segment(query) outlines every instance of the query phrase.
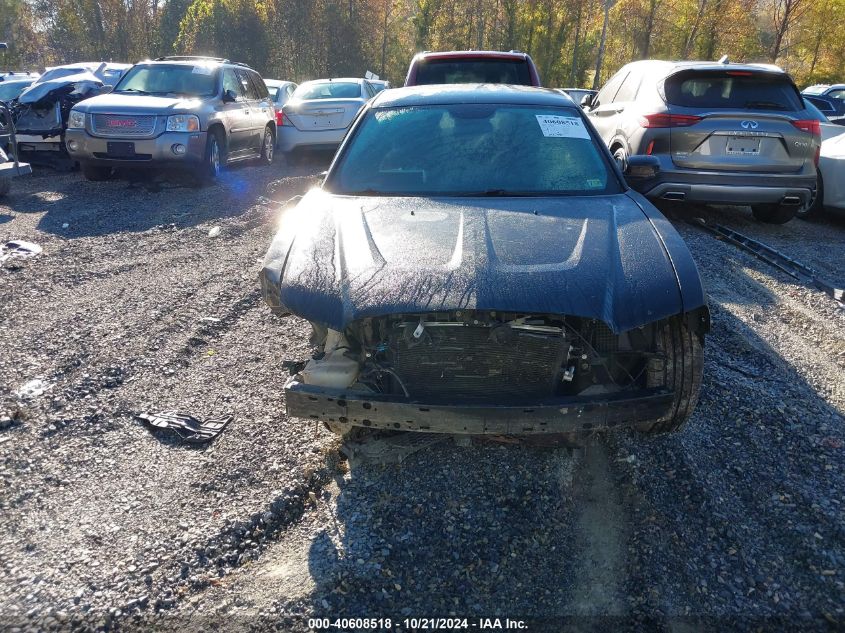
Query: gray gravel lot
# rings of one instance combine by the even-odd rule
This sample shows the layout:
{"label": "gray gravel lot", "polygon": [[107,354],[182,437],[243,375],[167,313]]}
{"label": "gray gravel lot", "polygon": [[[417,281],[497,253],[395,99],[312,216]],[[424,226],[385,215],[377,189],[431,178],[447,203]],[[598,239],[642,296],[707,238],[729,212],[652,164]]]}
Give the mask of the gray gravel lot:
{"label": "gray gravel lot", "polygon": [[[77,175],[43,171],[14,183],[12,194],[0,204],[0,243],[22,238],[42,245],[43,255],[0,265],[0,618],[7,627],[234,630],[307,630],[307,617],[487,617],[537,618],[531,630],[559,630],[558,616],[587,629],[621,625],[679,631],[700,629],[825,630],[845,625],[845,311],[826,297],[681,221],[685,214],[704,216],[770,243],[842,283],[845,279],[845,221],[762,226],[744,209],[667,209],[695,256],[712,304],[713,332],[707,342],[705,384],[695,417],[680,434],[650,440],[626,431],[592,439],[583,450],[444,441],[413,455],[400,465],[351,464],[341,459],[336,438],[322,428],[283,416],[284,361],[305,358],[309,352],[304,322],[273,317],[260,300],[256,275],[279,209],[258,203],[260,195],[283,200],[306,191],[324,164],[298,166],[238,167],[213,187],[197,189],[177,180],[161,183],[86,183]],[[232,413],[236,420],[206,448],[189,448],[170,436],[151,434],[133,415],[176,408],[201,417]],[[14,392],[36,378],[47,390],[27,399]]]}

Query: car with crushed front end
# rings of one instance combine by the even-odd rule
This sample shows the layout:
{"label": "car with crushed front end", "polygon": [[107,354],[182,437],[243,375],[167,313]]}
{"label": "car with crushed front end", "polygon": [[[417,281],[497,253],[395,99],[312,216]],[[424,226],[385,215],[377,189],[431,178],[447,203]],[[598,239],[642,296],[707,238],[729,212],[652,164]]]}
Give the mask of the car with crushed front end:
{"label": "car with crushed front end", "polygon": [[121,79],[110,93],[82,101],[73,107],[68,118],[66,144],[69,155],[79,162],[84,176],[89,180],[105,180],[111,176],[114,168],[180,167],[193,171],[201,180],[215,180],[227,165],[246,160],[256,160],[263,164],[272,164],[276,134],[276,114],[267,87],[259,74],[244,64],[218,58],[187,56],[171,56],[135,64]]}
{"label": "car with crushed front end", "polygon": [[[311,323],[316,353],[296,367],[284,390],[288,416],[323,421],[337,433],[363,428],[467,434],[585,434],[626,425],[651,433],[676,430],[688,419],[697,402],[702,376],[702,349],[710,318],[699,275],[686,245],[671,225],[644,197],[632,190],[578,105],[557,91],[517,86],[471,84],[386,90],[367,104],[338,151],[323,183],[284,212],[260,273],[263,296],[276,315],[298,315]],[[629,163],[630,178],[651,178],[658,162],[652,157],[636,157]]]}

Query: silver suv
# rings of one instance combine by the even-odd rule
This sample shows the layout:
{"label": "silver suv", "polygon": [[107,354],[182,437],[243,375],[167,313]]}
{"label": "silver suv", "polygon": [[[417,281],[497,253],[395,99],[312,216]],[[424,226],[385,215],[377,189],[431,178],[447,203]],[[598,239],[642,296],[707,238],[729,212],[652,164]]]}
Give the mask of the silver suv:
{"label": "silver suv", "polygon": [[80,163],[84,176],[91,181],[110,178],[114,167],[161,167],[167,165],[189,167],[203,180],[214,180],[225,165],[241,160],[258,159],[265,164],[272,163],[276,136],[275,111],[265,83],[258,73],[245,65],[217,58],[197,57],[166,57],[139,63],[132,67],[109,94],[98,96],[76,104],[69,114],[66,144],[69,155]]}
{"label": "silver suv", "polygon": [[788,74],[773,65],[735,64],[724,62],[672,62],[649,60],[630,63],[617,72],[594,97],[583,100],[589,118],[624,171],[630,156],[637,154],[651,155],[660,161],[657,173],[632,186],[650,198],[706,203],[750,205],[757,220],[783,224],[810,203],[815,187],[820,145],[820,123],[806,109],[798,90]]}

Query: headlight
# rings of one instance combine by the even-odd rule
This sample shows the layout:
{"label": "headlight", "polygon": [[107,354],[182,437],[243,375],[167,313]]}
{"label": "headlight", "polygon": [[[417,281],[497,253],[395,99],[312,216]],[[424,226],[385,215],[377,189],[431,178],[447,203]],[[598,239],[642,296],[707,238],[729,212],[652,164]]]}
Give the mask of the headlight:
{"label": "headlight", "polygon": [[169,132],[196,132],[200,130],[199,120],[197,116],[193,115],[174,115],[168,117],[166,129]]}
{"label": "headlight", "polygon": [[68,128],[85,128],[85,113],[75,110],[71,110],[68,119]]}

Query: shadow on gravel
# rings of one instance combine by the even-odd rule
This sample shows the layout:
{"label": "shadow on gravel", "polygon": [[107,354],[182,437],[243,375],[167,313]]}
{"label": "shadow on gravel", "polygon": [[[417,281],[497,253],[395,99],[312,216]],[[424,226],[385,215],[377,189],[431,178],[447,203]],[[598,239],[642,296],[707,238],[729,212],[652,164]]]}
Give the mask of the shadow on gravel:
{"label": "shadow on gravel", "polygon": [[632,522],[631,551],[626,588],[634,616],[701,619],[706,626],[699,630],[819,630],[845,619],[842,600],[845,563],[845,478],[842,466],[842,451],[845,446],[845,420],[800,374],[748,326],[718,304],[713,306],[713,331],[706,348],[705,381],[700,402],[693,418],[681,434],[651,439],[615,434],[612,443],[620,454],[631,453],[618,473],[618,484],[626,498]]}
{"label": "shadow on gravel", "polygon": [[337,501],[335,524],[327,526],[311,543],[308,566],[316,587],[311,606],[316,617],[392,617],[394,622],[405,617],[445,617],[452,613],[487,617],[557,613],[566,601],[577,562],[571,555],[572,533],[571,493],[574,463],[567,450],[477,445],[459,449],[448,440],[408,457],[401,465],[354,465]]}
{"label": "shadow on gravel", "polygon": [[251,165],[235,166],[225,171],[216,184],[199,188],[189,176],[175,174],[162,179],[152,174],[135,176],[129,181],[116,178],[105,182],[88,182],[78,175],[48,178],[39,177],[29,182],[28,193],[19,190],[4,203],[16,213],[44,213],[38,224],[38,230],[68,238],[98,236],[124,232],[140,232],[164,225],[183,228],[240,215],[255,205],[258,198],[267,194],[267,184],[289,175],[287,169],[278,163],[268,167],[260,167]]}

